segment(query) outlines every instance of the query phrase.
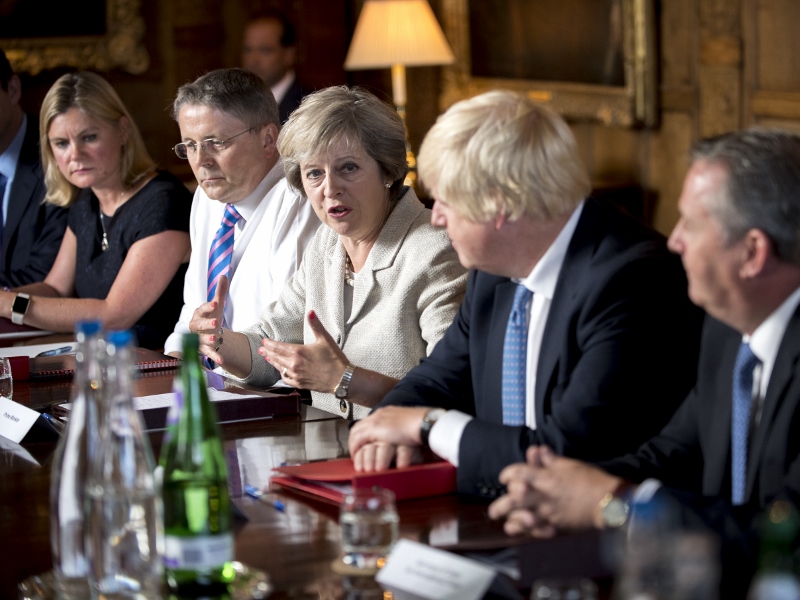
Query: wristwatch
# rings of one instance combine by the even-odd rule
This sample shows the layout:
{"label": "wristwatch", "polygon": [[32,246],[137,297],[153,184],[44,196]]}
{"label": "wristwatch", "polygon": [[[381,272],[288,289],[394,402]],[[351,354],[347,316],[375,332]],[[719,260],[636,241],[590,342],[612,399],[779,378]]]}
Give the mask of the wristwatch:
{"label": "wristwatch", "polygon": [[599,509],[604,528],[619,528],[627,522],[630,512],[630,505],[629,494],[625,493],[630,489],[631,485],[628,481],[623,481],[614,491],[606,494],[599,502]]}
{"label": "wristwatch", "polygon": [[29,307],[30,301],[30,295],[25,293],[18,293],[13,301],[11,311],[11,319],[14,324],[22,325],[24,317]]}
{"label": "wristwatch", "polygon": [[348,364],[339,382],[334,391],[334,395],[340,402],[340,409],[343,413],[347,413],[348,407],[346,400],[348,393],[349,387],[354,371],[356,367],[352,364]]}
{"label": "wristwatch", "polygon": [[419,432],[421,443],[425,448],[429,448],[429,438],[430,432],[434,424],[445,414],[446,410],[442,408],[435,408],[428,411],[424,416],[420,425],[420,430]]}

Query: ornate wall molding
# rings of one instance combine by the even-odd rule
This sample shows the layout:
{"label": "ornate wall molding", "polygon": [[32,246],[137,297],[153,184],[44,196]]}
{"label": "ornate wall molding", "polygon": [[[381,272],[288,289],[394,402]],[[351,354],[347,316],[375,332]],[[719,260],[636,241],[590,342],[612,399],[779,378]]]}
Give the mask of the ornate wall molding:
{"label": "ornate wall molding", "polygon": [[140,11],[140,0],[106,0],[106,33],[98,36],[4,39],[0,42],[15,71],[35,75],[44,70],[60,67],[106,71],[118,67],[132,74],[140,74],[146,71],[150,63],[149,56],[143,44],[145,26]]}

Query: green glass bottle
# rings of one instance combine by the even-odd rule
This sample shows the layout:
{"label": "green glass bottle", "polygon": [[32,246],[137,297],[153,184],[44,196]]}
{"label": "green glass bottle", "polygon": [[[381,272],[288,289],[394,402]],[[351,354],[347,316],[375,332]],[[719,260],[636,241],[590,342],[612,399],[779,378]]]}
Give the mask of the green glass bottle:
{"label": "green glass bottle", "polygon": [[183,360],[179,376],[175,381],[176,404],[169,416],[160,459],[163,475],[162,491],[163,495],[165,541],[164,560],[166,580],[171,592],[181,597],[202,597],[225,595],[235,573],[230,563],[233,558],[233,544],[232,521],[223,448],[215,410],[208,400],[205,381],[198,354],[198,335],[186,334],[183,338]]}

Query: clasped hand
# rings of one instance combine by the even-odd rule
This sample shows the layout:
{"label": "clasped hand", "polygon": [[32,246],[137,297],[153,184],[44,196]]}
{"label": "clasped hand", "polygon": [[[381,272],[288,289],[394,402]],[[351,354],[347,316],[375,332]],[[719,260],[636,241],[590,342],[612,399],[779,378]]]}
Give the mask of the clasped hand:
{"label": "clasped hand", "polygon": [[504,528],[509,535],[524,534],[544,538],[553,537],[557,532],[583,530],[601,526],[599,503],[605,494],[616,489],[622,480],[594,466],[575,460],[557,456],[547,446],[531,446],[526,452],[526,462],[510,465],[501,472],[499,478],[501,483],[507,486],[507,494],[492,503],[489,508],[489,516],[493,519],[507,518]]}

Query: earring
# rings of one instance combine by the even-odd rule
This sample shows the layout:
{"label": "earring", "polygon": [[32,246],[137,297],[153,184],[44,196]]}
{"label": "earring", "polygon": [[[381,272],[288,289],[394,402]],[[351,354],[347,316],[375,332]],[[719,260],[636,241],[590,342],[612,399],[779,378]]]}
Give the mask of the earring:
{"label": "earring", "polygon": [[391,187],[391,182],[387,181],[386,181],[384,185],[386,189]]}

